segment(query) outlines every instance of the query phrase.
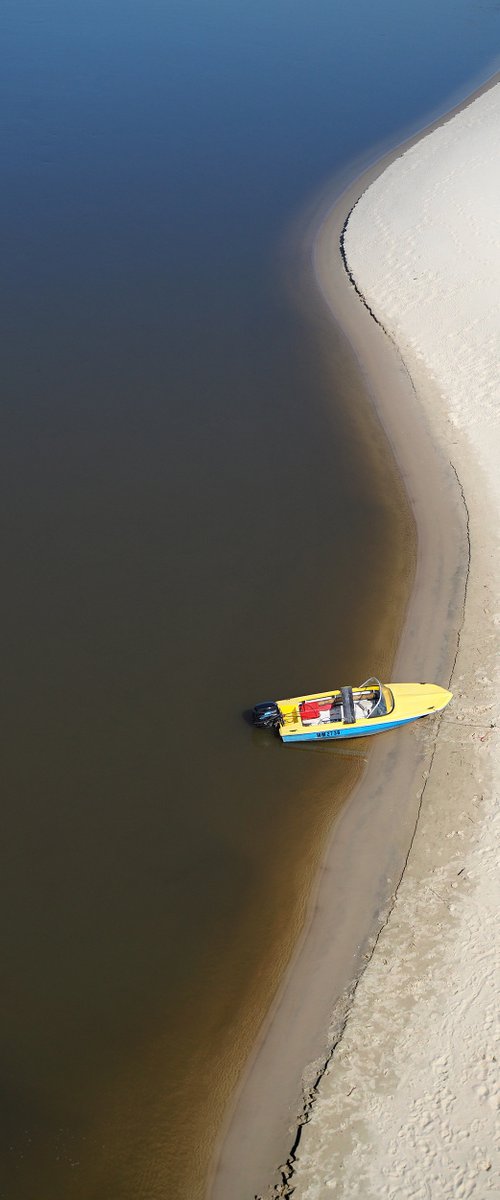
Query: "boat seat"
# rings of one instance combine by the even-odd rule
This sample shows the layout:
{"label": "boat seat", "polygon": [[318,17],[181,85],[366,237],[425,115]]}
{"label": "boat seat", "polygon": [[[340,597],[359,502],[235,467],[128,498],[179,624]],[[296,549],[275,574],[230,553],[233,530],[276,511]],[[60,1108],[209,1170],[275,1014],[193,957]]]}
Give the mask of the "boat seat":
{"label": "boat seat", "polygon": [[343,713],[343,724],[353,724],[356,720],[354,708],[353,692],[352,687],[341,687],[340,692],[341,690]]}

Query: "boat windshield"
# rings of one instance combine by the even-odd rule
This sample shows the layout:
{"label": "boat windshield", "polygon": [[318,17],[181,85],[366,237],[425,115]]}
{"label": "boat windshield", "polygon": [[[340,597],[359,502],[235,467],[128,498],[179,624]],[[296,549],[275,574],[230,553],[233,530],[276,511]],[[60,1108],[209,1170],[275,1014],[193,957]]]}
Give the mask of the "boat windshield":
{"label": "boat windshield", "polygon": [[354,711],[355,719],[369,719],[384,716],[391,712],[394,707],[394,698],[392,692],[387,686],[383,686],[375,676],[365,681],[358,689],[354,689]]}

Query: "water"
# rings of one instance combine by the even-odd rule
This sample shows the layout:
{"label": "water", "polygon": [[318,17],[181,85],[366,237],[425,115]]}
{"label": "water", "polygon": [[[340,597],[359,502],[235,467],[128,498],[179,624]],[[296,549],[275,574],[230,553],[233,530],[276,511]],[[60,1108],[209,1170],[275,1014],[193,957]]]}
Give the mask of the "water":
{"label": "water", "polygon": [[260,3],[50,2],[5,1],[1,15],[3,56],[1,76],[3,339],[1,482],[3,492],[2,603],[4,706],[2,720],[2,1092],[0,1195],[9,1200],[198,1197],[222,1109],[293,945],[324,836],[359,762],[340,755],[290,751],[247,728],[239,714],[255,700],[369,675],[388,655],[389,629],[366,602],[366,579],[379,595],[404,549],[406,518],[398,513],[398,486],[375,427],[362,407],[362,387],[341,343],[294,311],[282,274],[283,231],[326,178],[379,141],[395,137],[487,70],[499,10],[467,0],[402,9],[398,3]]}

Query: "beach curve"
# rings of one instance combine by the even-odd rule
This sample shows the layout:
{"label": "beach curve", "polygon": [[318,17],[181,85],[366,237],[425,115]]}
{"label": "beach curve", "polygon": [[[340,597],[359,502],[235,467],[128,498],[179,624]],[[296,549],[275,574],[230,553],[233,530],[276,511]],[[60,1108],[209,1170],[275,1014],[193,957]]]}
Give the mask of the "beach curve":
{"label": "beach curve", "polygon": [[[241,1083],[220,1140],[208,1192],[216,1200],[254,1195],[286,1195],[286,1179],[293,1174],[301,1133],[310,1116],[319,1081],[343,1027],[357,983],[392,906],[411,843],[434,750],[436,730],[415,730],[409,752],[398,738],[373,748],[368,773],[354,792],[336,824],[310,906],[309,921]],[[377,413],[394,452],[417,523],[419,533],[415,583],[395,664],[394,677],[409,677],[417,659],[423,676],[449,680],[453,669],[462,619],[468,560],[467,518],[458,476],[425,417],[414,404],[413,381],[393,344],[382,338],[369,313],[363,310],[346,274],[339,250],[340,238],[346,218],[362,192],[402,150],[398,147],[373,165],[332,200],[331,189],[320,202],[309,229],[301,290],[312,304],[310,260],[330,318],[333,313],[359,358]],[[373,853],[373,811],[377,814],[379,861]],[[439,521],[429,495],[437,489],[440,495]],[[331,912],[343,917],[332,929]],[[409,146],[419,141],[426,131],[410,139]],[[433,123],[432,129],[446,121],[448,114]]]}
{"label": "beach curve", "polygon": [[[299,1200],[318,1200],[325,1195],[371,1197],[433,1196],[433,1200],[497,1195],[499,1160],[494,1121],[498,1098],[498,1078],[494,1052],[496,863],[498,852],[498,818],[494,803],[494,780],[498,775],[496,646],[498,620],[498,472],[497,375],[500,251],[495,219],[499,174],[493,149],[500,125],[500,87],[496,83],[392,164],[353,206],[343,229],[343,251],[352,284],[380,338],[397,349],[433,439],[449,459],[461,495],[470,555],[466,600],[452,673],[456,705],[440,723],[422,800],[417,830],[393,910],[361,981],[342,1038],[323,1081],[310,1125],[304,1131],[294,1163],[293,1194]],[[441,497],[437,494],[436,514],[442,520]]]}

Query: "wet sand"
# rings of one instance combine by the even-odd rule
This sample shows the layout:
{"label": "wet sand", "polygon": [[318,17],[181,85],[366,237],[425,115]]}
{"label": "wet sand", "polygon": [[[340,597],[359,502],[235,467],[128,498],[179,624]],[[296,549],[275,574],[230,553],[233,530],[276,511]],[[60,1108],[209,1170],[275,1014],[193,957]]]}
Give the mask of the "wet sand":
{"label": "wet sand", "polygon": [[[308,1120],[327,1060],[340,1035],[355,987],[393,903],[412,841],[439,729],[439,719],[387,736],[370,748],[369,765],[334,827],[311,902],[308,920],[286,977],[237,1094],[221,1144],[210,1193],[214,1200],[245,1200],[249,1197],[279,1195],[282,1181],[293,1173],[302,1124]],[[392,671],[394,679],[429,678],[446,685],[452,676],[461,625],[468,566],[468,532],[462,494],[455,470],[426,412],[415,401],[414,385],[396,349],[363,306],[347,276],[339,247],[346,218],[364,189],[402,152],[398,147],[352,183],[326,212],[326,199],[317,212],[303,260],[312,255],[317,282],[324,298],[325,338],[331,313],[354,349],[373,404],[394,455],[418,530],[414,583]]]}

